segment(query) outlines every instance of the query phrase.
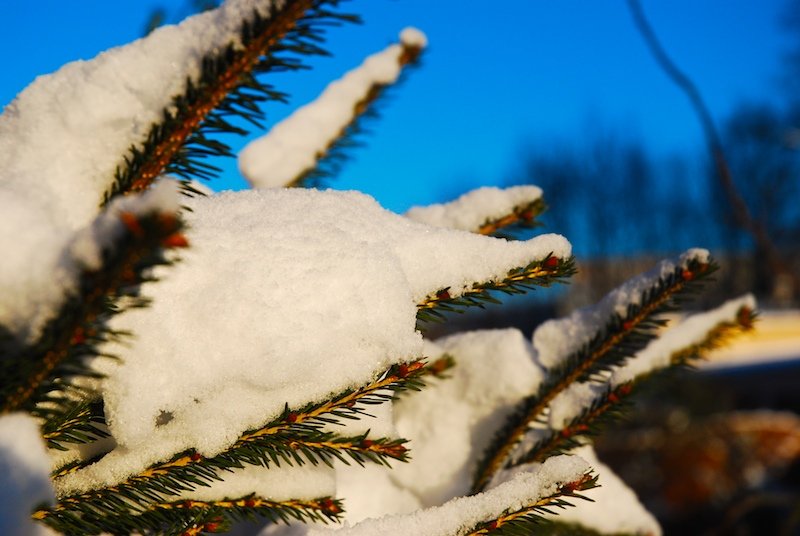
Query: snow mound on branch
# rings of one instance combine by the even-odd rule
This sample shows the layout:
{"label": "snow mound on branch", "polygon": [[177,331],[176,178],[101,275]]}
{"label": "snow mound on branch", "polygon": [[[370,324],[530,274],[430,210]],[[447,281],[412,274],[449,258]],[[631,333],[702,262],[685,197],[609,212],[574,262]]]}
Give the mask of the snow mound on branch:
{"label": "snow mound on branch", "polygon": [[[11,201],[6,206],[4,192],[0,188],[0,219],[7,215],[19,217],[10,228],[0,229],[0,250],[9,252],[0,265],[0,326],[7,328],[21,342],[30,343],[39,336],[42,328],[56,313],[67,295],[77,290],[78,277],[83,270],[96,270],[102,266],[101,259],[103,250],[113,247],[123,228],[119,215],[123,212],[139,215],[150,214],[157,212],[175,214],[179,207],[177,181],[164,180],[142,194],[115,200],[86,227],[73,232],[49,232],[40,220],[28,218],[33,214]],[[36,255],[36,262],[29,262],[32,255]]]}
{"label": "snow mound on branch", "polygon": [[123,46],[107,50],[90,61],[78,61],[67,64],[53,74],[40,76],[9,104],[0,118],[0,164],[4,185],[39,208],[42,215],[52,214],[54,221],[73,229],[86,225],[97,212],[97,208],[128,148],[142,142],[153,124],[161,121],[163,110],[170,106],[172,97],[184,91],[187,77],[197,81],[204,56],[210,51],[240,42],[239,31],[242,21],[250,19],[254,9],[265,14],[272,2],[268,0],[234,0],[226,2],[221,8],[190,17],[178,25],[160,27],[146,37]]}
{"label": "snow mound on branch", "polygon": [[153,306],[114,317],[111,328],[132,331],[136,337],[128,346],[110,345],[104,349],[123,358],[120,363],[104,361],[98,365],[109,375],[103,386],[108,420],[120,447],[87,470],[61,479],[65,488],[92,486],[127,476],[182,449],[196,448],[204,455],[213,455],[234,442],[246,430],[263,425],[283,412],[285,404],[295,408],[330,397],[334,393],[368,383],[391,364],[423,356],[422,338],[416,330],[416,303],[445,286],[455,296],[475,282],[504,277],[508,270],[546,257],[551,252],[561,258],[571,255],[569,243],[559,235],[546,235],[524,242],[513,242],[417,224],[381,208],[371,197],[354,192],[274,189],[231,193],[191,201],[192,212],[187,214],[190,246],[176,266],[155,271],[163,280],[144,291],[153,298]]}
{"label": "snow mound on branch", "polygon": [[321,536],[335,534],[346,536],[370,536],[406,534],[416,534],[430,536],[448,536],[460,534],[481,522],[496,518],[505,512],[518,510],[540,499],[554,494],[560,485],[578,480],[592,469],[586,462],[576,456],[557,456],[549,459],[532,470],[515,474],[511,480],[485,492],[473,496],[456,498],[443,505],[403,515],[391,515],[376,519],[369,519],[350,527],[334,530],[309,527],[308,536]]}
{"label": "snow mound on branch", "polygon": [[446,203],[411,207],[404,215],[415,221],[438,227],[475,231],[488,221],[495,220],[512,213],[514,208],[540,199],[542,195],[542,190],[535,186],[516,186],[503,189],[492,187],[484,187],[468,192],[452,202]]}
{"label": "snow mound on branch", "polygon": [[43,525],[32,520],[29,516],[37,506],[55,503],[55,495],[49,478],[50,462],[36,422],[33,418],[21,413],[15,413],[0,417],[0,534],[7,536],[32,536],[55,534]]}
{"label": "snow mound on branch", "polygon": [[[446,372],[447,379],[428,378],[424,391],[395,400],[395,422],[399,433],[409,440],[413,460],[408,464],[393,464],[392,468],[375,468],[368,485],[347,485],[336,491],[346,504],[345,519],[351,524],[369,518],[376,518],[413,509],[413,504],[408,502],[408,493],[418,498],[420,507],[437,506],[467,493],[477,460],[511,408],[526,396],[535,393],[544,372],[534,364],[531,346],[517,329],[477,331],[454,335],[434,342],[426,341],[425,353],[432,360],[446,354],[453,358],[455,366]],[[658,524],[639,502],[634,493],[610,469],[599,462],[591,447],[583,447],[572,452],[588,461],[600,478],[602,488],[584,492],[596,504],[578,500],[571,501],[577,507],[558,511],[563,515],[553,516],[556,521],[563,519],[605,532],[661,534]],[[537,470],[538,464],[528,464],[499,473],[493,480],[494,486],[514,479],[518,473]],[[585,398],[560,411],[568,416],[591,405],[592,397]],[[348,506],[352,504],[358,505],[353,516]],[[356,469],[351,471],[353,480],[359,477]],[[593,384],[576,384],[601,389]]]}
{"label": "snow mound on branch", "polygon": [[642,293],[653,287],[658,280],[674,272],[677,267],[684,267],[694,260],[703,263],[708,262],[710,254],[706,249],[693,248],[682,254],[679,258],[672,260],[664,260],[653,269],[629,280],[608,294],[597,304],[577,310],[567,317],[548,321],[539,326],[534,333],[532,339],[539,363],[548,369],[558,365],[563,360],[589,342],[601,330],[605,327],[613,315],[626,316],[629,305],[638,305],[641,301]]}
{"label": "snow mound on branch", "polygon": [[239,168],[243,176],[255,187],[264,188],[288,186],[305,172],[314,168],[318,159],[342,133],[352,121],[358,105],[365,100],[373,87],[389,85],[396,82],[402,70],[400,62],[405,47],[425,48],[427,41],[425,35],[417,29],[407,28],[400,34],[401,44],[393,44],[381,52],[371,55],[358,67],[348,72],[344,77],[329,84],[317,99],[293,112],[289,117],[274,126],[269,133],[249,143],[239,154]]}
{"label": "snow mound on branch", "polygon": [[400,399],[395,405],[395,421],[399,435],[409,440],[413,458],[411,463],[397,466],[392,471],[393,478],[415,493],[426,507],[469,493],[475,465],[494,435],[516,404],[535,391],[544,376],[542,370],[533,363],[530,344],[518,329],[467,332],[429,343],[425,353],[433,360],[444,354],[454,357],[455,366],[446,372],[447,379],[431,379],[423,391]]}
{"label": "snow mound on branch", "polygon": [[607,466],[600,461],[590,444],[574,449],[571,453],[585,460],[599,477],[598,481],[599,487],[584,493],[595,502],[573,501],[575,507],[560,511],[559,515],[552,518],[557,521],[573,522],[606,534],[640,534],[654,536],[660,536],[662,532],[660,525],[653,515],[645,509],[634,492]]}
{"label": "snow mound on branch", "polygon": [[632,359],[628,360],[623,366],[615,369],[611,378],[612,385],[616,386],[670,365],[670,359],[675,352],[699,343],[705,340],[711,330],[722,323],[736,323],[739,311],[743,308],[748,308],[753,312],[756,307],[756,301],[754,295],[749,294],[728,301],[719,307],[710,311],[692,315],[685,318],[677,325],[665,331]]}
{"label": "snow mound on branch", "polygon": [[54,311],[74,284],[74,273],[70,266],[63,266],[62,254],[78,230],[88,227],[99,211],[103,195],[111,186],[117,167],[122,166],[131,146],[140,146],[153,124],[160,121],[173,96],[183,92],[187,77],[197,80],[203,56],[232,42],[238,44],[241,21],[251,17],[254,9],[266,13],[270,0],[233,0],[218,9],[189,18],[179,25],[159,28],[147,37],[124,46],[105,51],[92,60],[69,63],[54,73],[38,77],[5,108],[0,116],[0,249],[5,253],[0,268],[0,324],[26,343],[37,336],[39,327]]}

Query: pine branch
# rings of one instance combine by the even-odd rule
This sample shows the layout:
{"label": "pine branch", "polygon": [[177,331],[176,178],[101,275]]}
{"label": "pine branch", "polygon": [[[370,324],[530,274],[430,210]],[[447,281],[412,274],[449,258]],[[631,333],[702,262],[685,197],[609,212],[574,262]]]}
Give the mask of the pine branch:
{"label": "pine branch", "polygon": [[425,365],[421,372],[420,377],[421,378],[428,376],[441,379],[447,378],[447,371],[456,366],[456,363],[454,357],[448,354],[444,354],[440,357],[431,363]]}
{"label": "pine branch", "polygon": [[316,159],[316,165],[303,171],[284,186],[289,187],[309,187],[318,188],[322,186],[324,180],[336,176],[339,172],[342,165],[348,158],[348,150],[360,145],[357,139],[365,131],[364,124],[367,120],[373,120],[379,117],[378,110],[389,88],[401,84],[405,79],[410,67],[418,67],[422,49],[419,45],[401,42],[402,52],[398,58],[398,64],[401,68],[401,75],[393,84],[373,83],[362,98],[353,107],[351,118],[335,137],[329,141],[328,145],[315,155]]}
{"label": "pine branch", "polygon": [[94,375],[84,362],[84,357],[102,355],[97,347],[100,342],[119,335],[105,327],[105,320],[120,311],[113,304],[114,299],[124,296],[133,297],[130,307],[143,306],[146,302],[138,297],[138,286],[151,278],[146,274],[153,266],[171,264],[163,255],[164,249],[187,246],[188,242],[181,233],[182,223],[173,214],[154,212],[142,215],[124,212],[118,215],[119,235],[111,246],[104,248],[101,267],[85,267],[79,278],[77,291],[66,299],[58,314],[45,327],[39,340],[29,348],[23,348],[0,361],[4,381],[0,388],[0,414],[25,409],[46,420],[69,412],[73,403],[80,403],[67,396],[53,394],[70,390],[81,394],[81,388],[70,384],[69,377]]}
{"label": "pine branch", "polygon": [[[455,358],[448,354],[444,354],[440,357],[431,363],[426,363],[417,376],[418,388],[424,388],[428,383],[428,379],[432,378],[437,379],[445,379],[449,378],[447,372],[451,369],[456,366]],[[396,392],[393,399],[398,400],[409,391]]]}
{"label": "pine branch", "polygon": [[548,208],[542,197],[534,200],[515,206],[510,213],[499,218],[489,219],[475,231],[479,234],[493,236],[503,238],[512,239],[520,230],[536,228],[542,225],[536,219]]}
{"label": "pine branch", "polygon": [[[98,534],[104,531],[110,531],[115,534],[129,533],[135,531],[144,531],[160,534],[199,534],[203,532],[226,532],[234,522],[255,521],[259,518],[266,519],[272,523],[297,521],[326,523],[339,521],[343,509],[341,501],[328,497],[309,500],[293,500],[275,501],[251,495],[242,498],[213,501],[186,500],[170,502],[156,502],[149,505],[146,510],[131,516],[117,516],[110,522],[106,518],[111,512],[99,510],[84,513],[81,517],[71,517],[63,520],[57,529],[66,534]],[[34,519],[49,521],[42,509],[33,514]]]}
{"label": "pine branch", "polygon": [[312,500],[294,500],[276,501],[250,495],[237,499],[214,501],[202,501],[192,500],[158,503],[151,505],[147,511],[139,516],[142,526],[148,526],[159,532],[172,524],[179,530],[168,530],[167,533],[183,534],[190,533],[193,527],[202,532],[226,532],[232,523],[243,521],[254,521],[261,518],[273,523],[283,522],[288,524],[292,521],[326,523],[339,521],[343,511],[341,501],[328,497],[324,497]]}
{"label": "pine branch", "polygon": [[542,418],[554,398],[575,382],[591,381],[605,371],[622,363],[642,349],[657,336],[657,330],[666,322],[659,317],[664,313],[674,310],[687,294],[698,291],[700,286],[717,267],[712,263],[703,263],[693,258],[685,267],[676,266],[671,273],[658,279],[655,284],[643,292],[638,305],[629,304],[624,318],[614,312],[604,328],[598,331],[590,341],[577,351],[567,357],[557,366],[549,370],[537,393],[525,399],[494,438],[479,464],[473,487],[473,493],[483,490],[494,474],[504,466],[513,450],[534,422]]}
{"label": "pine branch", "polygon": [[549,431],[548,435],[540,440],[524,454],[514,459],[513,466],[534,462],[541,462],[550,456],[566,453],[583,444],[582,438],[599,435],[605,425],[620,418],[623,414],[626,401],[637,392],[643,383],[653,381],[671,369],[689,365],[693,362],[703,359],[711,352],[729,344],[736,337],[752,329],[754,317],[753,311],[748,306],[743,306],[737,312],[734,321],[721,321],[708,331],[703,339],[695,343],[688,344],[671,352],[668,366],[663,369],[652,369],[637,376],[632,380],[613,387],[609,386],[604,392],[597,396],[591,405],[571,420],[569,424],[561,429]]}
{"label": "pine branch", "polygon": [[412,206],[404,215],[411,220],[437,227],[462,230],[485,235],[511,239],[524,229],[536,228],[540,225],[535,219],[547,208],[542,196],[542,190],[532,184],[505,188],[484,187],[468,191],[452,201],[424,206]]}
{"label": "pine branch", "polygon": [[[231,452],[206,460],[205,464],[222,470],[241,466],[236,464],[246,463],[268,467],[272,465],[279,466],[283,463],[290,465],[301,465],[308,461],[315,465],[321,462],[329,466],[333,466],[333,461],[337,460],[349,465],[350,459],[363,466],[368,461],[389,466],[389,460],[407,461],[407,450],[404,445],[406,440],[384,438],[368,439],[366,434],[350,437],[341,437],[332,432],[324,432],[316,428],[306,427],[290,427],[283,431],[260,436],[247,442],[240,441]],[[189,454],[190,460],[199,461],[196,454]]]}
{"label": "pine branch", "polygon": [[595,399],[590,407],[586,408],[581,414],[571,420],[569,424],[558,430],[548,430],[548,435],[540,440],[527,452],[515,460],[513,466],[534,462],[540,462],[551,456],[567,453],[583,444],[582,438],[599,435],[603,427],[610,421],[616,420],[622,415],[624,403],[634,390],[634,383],[626,383],[614,388],[609,388]]}
{"label": "pine branch", "polygon": [[732,340],[744,333],[751,331],[758,318],[757,314],[749,307],[743,306],[738,310],[735,321],[723,321],[713,328],[703,340],[675,352],[671,357],[671,363],[676,366],[689,365],[694,361],[706,360],[709,353],[729,345]]}
{"label": "pine branch", "polygon": [[105,426],[105,420],[102,401],[92,401],[84,400],[70,407],[67,412],[54,416],[50,419],[45,421],[42,426],[42,437],[46,441],[48,448],[59,450],[66,450],[65,443],[86,443],[109,436]]}
{"label": "pine branch", "polygon": [[418,323],[430,321],[442,322],[446,318],[443,312],[455,312],[462,313],[466,308],[473,307],[483,308],[486,303],[501,303],[490,292],[501,292],[508,295],[523,294],[538,287],[548,287],[555,283],[564,283],[568,277],[575,273],[575,267],[574,258],[562,259],[548,254],[544,259],[534,261],[526,266],[510,270],[505,278],[499,280],[476,283],[459,294],[452,297],[449,287],[442,289],[431,295],[417,305],[418,309],[417,316]]}
{"label": "pine branch", "polygon": [[347,462],[347,457],[361,464],[368,460],[386,464],[389,458],[405,461],[407,453],[402,440],[376,439],[371,441],[364,436],[349,438],[337,438],[333,433],[321,431],[324,425],[338,423],[342,419],[356,419],[367,413],[363,405],[372,405],[390,401],[397,391],[417,388],[425,364],[421,360],[406,364],[394,365],[378,379],[362,388],[347,390],[325,402],[308,405],[298,410],[286,410],[275,420],[261,428],[244,433],[237,442],[217,456],[206,458],[193,451],[179,453],[169,461],[155,465],[117,485],[61,498],[56,506],[36,511],[35,518],[44,520],[52,528],[60,530],[73,520],[87,516],[96,531],[112,530],[109,519],[120,517],[129,519],[132,513],[142,513],[154,503],[165,502],[164,499],[222,479],[218,473],[251,465],[267,466],[284,462],[301,464],[307,461],[331,464],[334,458]]}
{"label": "pine branch", "polygon": [[561,485],[554,493],[518,510],[507,512],[495,519],[483,522],[471,529],[467,536],[476,536],[490,534],[496,535],[519,536],[530,535],[540,524],[548,522],[542,515],[556,513],[553,509],[563,509],[574,505],[564,499],[564,497],[572,497],[590,501],[590,499],[578,493],[597,487],[597,476],[587,473],[579,480]]}
{"label": "pine branch", "polygon": [[286,58],[276,55],[285,52],[301,56],[326,53],[316,44],[320,39],[320,25],[342,21],[356,21],[355,17],[331,12],[324,7],[339,4],[338,0],[288,0],[279,7],[272,6],[267,17],[254,10],[251,19],[243,21],[240,32],[241,48],[230,44],[222,51],[211,53],[203,59],[199,80],[188,79],[184,93],[174,97],[171,105],[164,110],[162,122],[153,126],[141,145],[131,147],[130,153],[118,168],[111,188],[104,195],[104,204],[119,195],[145,190],[160,174],[169,173],[182,178],[185,189],[193,191],[188,182],[194,178],[211,178],[220,170],[202,160],[207,156],[232,156],[230,147],[207,136],[221,132],[244,134],[246,130],[231,123],[228,119],[232,115],[259,127],[262,116],[259,106],[267,100],[284,101],[284,95],[257,80],[255,74],[303,68],[297,59]]}
{"label": "pine branch", "polygon": [[107,451],[103,452],[102,451],[92,456],[89,456],[69,462],[59,466],[51,472],[51,479],[54,481],[65,476],[76,472],[89,466],[103,458],[108,453]]}

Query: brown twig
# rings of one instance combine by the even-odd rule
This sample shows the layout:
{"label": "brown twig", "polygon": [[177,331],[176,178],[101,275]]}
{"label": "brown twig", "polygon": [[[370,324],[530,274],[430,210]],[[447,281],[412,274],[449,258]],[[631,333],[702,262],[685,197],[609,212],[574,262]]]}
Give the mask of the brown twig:
{"label": "brown twig", "polygon": [[720,135],[711,116],[710,112],[695,83],[682,71],[677,66],[667,54],[648,21],[638,0],[627,0],[635,25],[658,64],[666,74],[687,96],[701,124],[708,148],[713,160],[717,176],[724,190],[737,225],[751,235],[759,250],[763,251],[773,273],[787,275],[792,278],[794,293],[800,289],[800,277],[789,270],[778,249],[772,241],[762,221],[754,219],[743,197],[736,187],[723,147]]}

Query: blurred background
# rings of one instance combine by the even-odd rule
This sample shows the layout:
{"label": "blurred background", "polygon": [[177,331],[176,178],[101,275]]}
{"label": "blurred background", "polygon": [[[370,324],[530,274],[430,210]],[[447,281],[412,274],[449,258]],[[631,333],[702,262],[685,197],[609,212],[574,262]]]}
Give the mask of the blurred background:
{"label": "blurred background", "polygon": [[[709,247],[722,266],[717,283],[696,305],[705,308],[752,290],[763,310],[756,332],[729,351],[723,351],[693,376],[679,375],[650,392],[628,422],[599,440],[599,451],[636,490],[671,534],[800,534],[800,280],[800,0],[674,0],[670,1],[508,0],[501,3],[467,0],[352,0],[343,9],[361,15],[365,24],[330,29],[327,45],[333,56],[309,59],[310,71],[274,75],[272,83],[288,94],[289,105],[269,104],[267,127],[317,95],[327,83],[395,40],[400,29],[413,24],[427,33],[431,44],[420,66],[380,104],[380,116],[330,187],[366,191],[389,209],[400,213],[414,205],[448,201],[478,186],[540,185],[549,207],[540,230],[565,234],[573,244],[580,271],[570,286],[512,300],[504,307],[467,314],[448,323],[439,333],[471,327],[517,326],[529,333],[542,320],[594,302],[629,277],[649,268],[660,258],[696,246]],[[134,0],[66,2],[47,1],[4,4],[1,43],[5,50],[0,105],[4,105],[37,76],[142,36],[158,25],[172,23],[216,3],[199,0]],[[209,185],[217,190],[246,188],[233,161],[224,161],[222,177]],[[660,63],[648,38],[658,40],[671,65]],[[647,23],[633,16],[638,5]],[[236,148],[248,140],[229,139]]]}

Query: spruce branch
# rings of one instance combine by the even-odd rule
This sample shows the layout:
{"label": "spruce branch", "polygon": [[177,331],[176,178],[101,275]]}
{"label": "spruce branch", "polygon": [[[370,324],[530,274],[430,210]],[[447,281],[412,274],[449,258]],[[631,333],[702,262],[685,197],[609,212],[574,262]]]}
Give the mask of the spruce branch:
{"label": "spruce branch", "polygon": [[702,340],[675,349],[670,353],[668,367],[661,369],[651,369],[628,381],[615,386],[609,386],[595,398],[591,405],[571,420],[569,424],[560,429],[550,429],[547,434],[525,453],[514,460],[513,466],[534,462],[541,462],[550,456],[566,453],[583,444],[582,438],[599,435],[606,423],[619,419],[623,415],[625,406],[630,397],[638,391],[642,384],[651,382],[678,367],[690,366],[693,362],[706,358],[709,353],[727,345],[736,337],[753,329],[754,312],[747,306],[743,306],[737,311],[734,319],[720,321],[708,331]]}
{"label": "spruce branch", "polygon": [[526,453],[514,460],[513,466],[542,461],[551,456],[566,453],[582,445],[585,437],[599,435],[604,425],[609,421],[617,419],[621,416],[624,403],[632,394],[634,387],[634,382],[628,382],[614,388],[609,387],[592,402],[591,406],[585,409],[568,424],[559,430],[549,429],[546,437],[542,438],[530,449]]}
{"label": "spruce branch", "polygon": [[542,224],[536,220],[547,208],[547,206],[542,198],[537,199],[514,206],[511,212],[498,218],[487,219],[476,231],[479,234],[504,238],[512,238],[521,230],[539,227]]}
{"label": "spruce branch", "polygon": [[99,400],[95,401],[83,400],[69,408],[65,413],[54,415],[42,424],[42,437],[47,444],[48,448],[59,450],[66,450],[65,443],[86,443],[109,436],[105,426],[105,418],[103,408],[103,402]]}
{"label": "spruce branch", "polygon": [[[325,497],[309,500],[269,500],[252,494],[241,498],[215,501],[185,500],[169,502],[155,502],[139,513],[119,516],[112,522],[104,518],[112,512],[99,510],[76,517],[65,518],[57,529],[67,534],[98,534],[104,531],[119,534],[142,531],[149,533],[182,535],[191,534],[226,532],[234,522],[266,519],[272,523],[297,521],[326,523],[339,521],[343,509],[341,501],[330,497]],[[34,519],[49,521],[43,509],[33,514]]]}
{"label": "spruce branch", "polygon": [[81,395],[83,390],[70,382],[69,377],[94,375],[84,362],[84,357],[102,355],[97,346],[101,342],[120,335],[106,328],[104,321],[121,310],[114,305],[114,300],[123,296],[132,296],[132,307],[145,305],[146,301],[138,297],[139,284],[151,279],[148,273],[153,266],[171,264],[163,255],[165,249],[188,246],[188,242],[181,232],[183,224],[174,214],[155,211],[141,215],[123,211],[117,217],[118,234],[113,244],[105,248],[102,254],[102,267],[83,267],[75,293],[67,298],[58,313],[45,327],[41,336],[32,346],[13,351],[0,362],[4,381],[0,388],[0,414],[20,410],[26,410],[45,420],[69,413],[75,398],[63,395],[68,391]]}
{"label": "spruce branch", "polygon": [[339,521],[343,510],[341,501],[328,497],[323,497],[311,500],[288,500],[280,501],[270,500],[253,495],[249,495],[241,498],[216,501],[208,501],[188,500],[172,502],[155,503],[145,512],[139,516],[144,522],[155,530],[160,530],[172,522],[179,530],[174,533],[185,534],[195,528],[201,532],[225,532],[233,522],[244,521],[255,521],[258,517],[273,523],[283,522],[288,524],[292,521],[326,523]]}
{"label": "spruce branch", "polygon": [[284,186],[289,187],[320,187],[325,179],[333,177],[338,174],[344,162],[348,160],[348,150],[361,145],[356,139],[365,132],[364,122],[378,118],[380,106],[390,87],[400,85],[406,78],[410,68],[418,66],[423,48],[415,43],[401,42],[402,51],[397,60],[402,72],[394,83],[382,83],[374,82],[358,102],[354,105],[350,119],[341,129],[337,135],[328,142],[327,146],[314,155],[316,159],[315,165],[302,171]]}
{"label": "spruce branch", "polygon": [[286,409],[278,418],[261,428],[246,432],[230,447],[216,456],[207,458],[192,450],[177,454],[169,461],[157,464],[116,485],[61,498],[55,506],[38,510],[34,515],[56,530],[61,530],[74,520],[87,517],[96,531],[111,530],[109,518],[122,517],[135,524],[130,516],[141,514],[154,503],[168,502],[166,498],[221,480],[220,472],[242,468],[246,465],[301,464],[306,462],[331,464],[334,458],[347,463],[348,458],[362,464],[367,461],[388,463],[388,459],[407,460],[407,452],[401,439],[367,439],[366,435],[343,439],[321,429],[325,425],[339,423],[341,419],[357,419],[367,412],[362,406],[390,401],[396,392],[418,388],[425,362],[419,360],[406,364],[394,365],[374,381],[360,388],[347,390],[324,402],[311,404],[297,410]]}
{"label": "spruce branch", "polygon": [[590,501],[592,500],[579,493],[597,487],[597,476],[587,473],[577,480],[560,485],[555,492],[517,510],[509,511],[494,519],[485,521],[471,529],[467,536],[492,535],[505,535],[510,536],[531,534],[537,526],[548,521],[542,514],[555,514],[554,509],[562,509],[574,506],[564,498],[576,498]]}
{"label": "spruce branch", "polygon": [[418,309],[417,316],[418,323],[430,321],[442,322],[446,318],[443,312],[455,312],[462,313],[466,308],[473,307],[483,308],[486,303],[500,303],[490,292],[500,292],[508,295],[523,294],[538,287],[548,287],[555,283],[564,283],[568,277],[576,273],[574,258],[561,259],[551,254],[540,260],[533,261],[526,266],[512,269],[504,278],[485,282],[477,283],[457,294],[448,287],[438,291],[417,304]]}
{"label": "spruce branch", "polygon": [[522,185],[505,188],[484,187],[468,191],[452,201],[424,206],[412,206],[404,215],[414,221],[438,227],[462,230],[484,235],[510,239],[514,238],[523,230],[540,226],[536,219],[547,208],[540,188],[532,185]]}
{"label": "spruce branch", "polygon": [[447,371],[456,366],[456,362],[453,356],[448,354],[444,354],[434,361],[425,365],[420,375],[421,378],[428,376],[441,379],[447,378]]}
{"label": "spruce branch", "polygon": [[195,193],[188,182],[194,178],[211,178],[220,170],[202,159],[209,156],[232,156],[230,147],[207,136],[221,132],[244,134],[246,130],[231,123],[229,117],[239,117],[258,127],[263,116],[259,105],[268,100],[285,101],[284,95],[258,80],[256,74],[285,70],[295,70],[303,67],[299,60],[278,55],[287,53],[299,56],[327,53],[318,46],[321,25],[345,21],[357,21],[355,17],[330,11],[325,5],[337,6],[340,0],[288,0],[278,7],[273,3],[267,15],[254,10],[250,18],[242,23],[240,34],[241,47],[230,44],[221,51],[209,53],[203,60],[198,80],[188,79],[184,93],[174,97],[171,105],[163,111],[163,122],[154,125],[140,145],[131,147],[130,152],[118,167],[113,184],[104,195],[104,204],[119,195],[145,190],[159,176],[167,172],[182,178],[185,189]]}
{"label": "spruce branch", "polygon": [[735,338],[754,329],[754,324],[758,319],[757,313],[747,306],[742,306],[737,312],[735,320],[721,322],[711,329],[702,341],[689,345],[673,353],[671,357],[671,363],[676,366],[691,365],[693,361],[698,361],[707,359],[708,354],[720,348],[727,346]]}
{"label": "spruce branch", "polygon": [[603,328],[597,331],[591,340],[551,369],[535,394],[523,400],[490,444],[478,466],[472,491],[477,492],[485,488],[494,474],[505,466],[512,452],[530,428],[531,424],[542,418],[554,398],[575,382],[591,381],[613,367],[619,365],[642,349],[657,336],[657,330],[666,323],[659,315],[673,310],[690,294],[699,290],[701,284],[717,269],[716,264],[692,259],[684,266],[676,266],[671,273],[659,278],[655,283],[643,292],[637,305],[630,303],[624,316],[614,313]]}

